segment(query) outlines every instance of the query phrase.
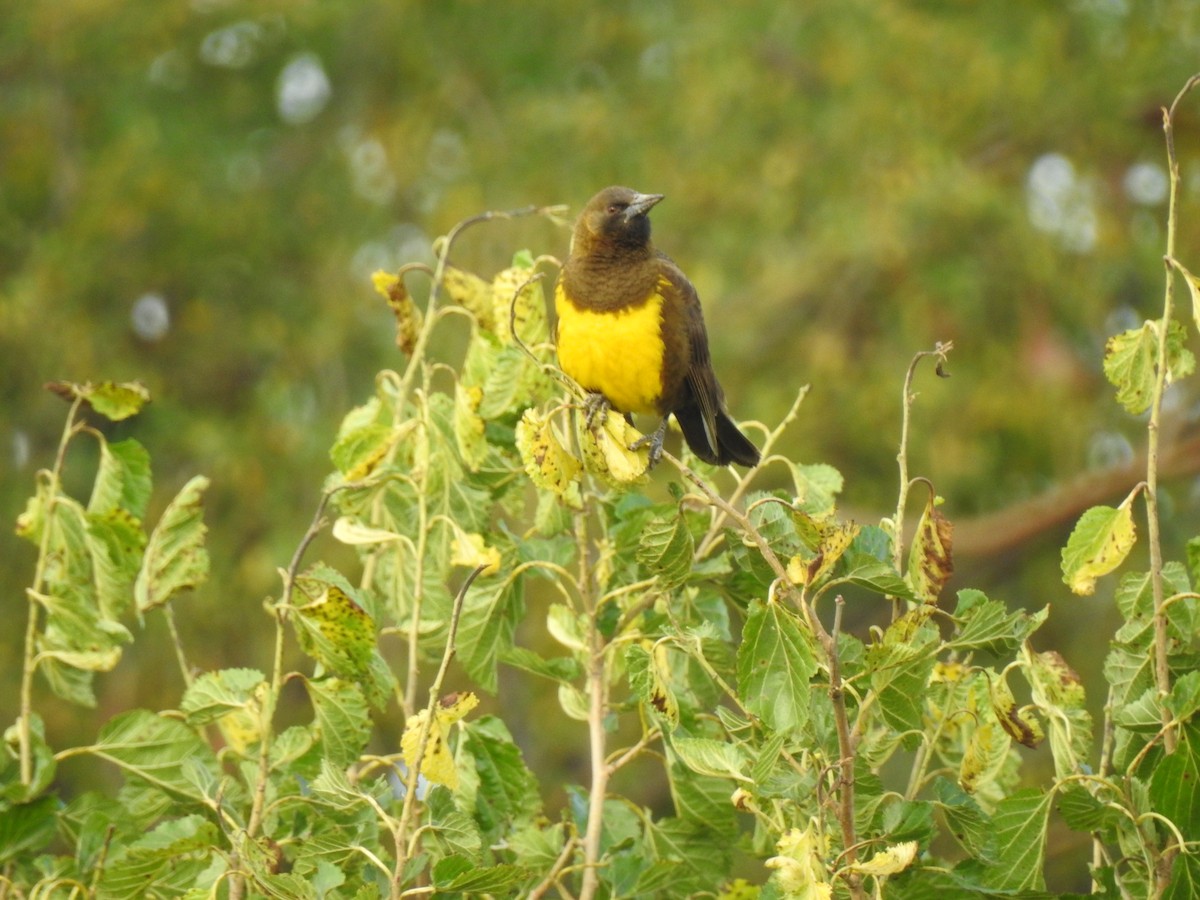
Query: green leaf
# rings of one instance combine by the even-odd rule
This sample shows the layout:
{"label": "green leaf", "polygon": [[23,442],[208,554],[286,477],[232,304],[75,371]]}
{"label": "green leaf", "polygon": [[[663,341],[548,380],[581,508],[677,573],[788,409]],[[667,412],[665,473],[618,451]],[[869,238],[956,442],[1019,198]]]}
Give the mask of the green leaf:
{"label": "green leaf", "polygon": [[739,691],[746,709],[760,718],[771,730],[788,732],[800,730],[808,719],[810,680],[818,670],[810,644],[793,616],[778,603],[755,600],[750,605],[737,655]]}
{"label": "green leaf", "polygon": [[198,815],[162,822],[146,835],[115,851],[104,865],[97,891],[98,896],[109,898],[167,896],[177,896],[188,888],[197,887],[198,880],[212,863],[220,836],[216,826]]}
{"label": "green leaf", "polygon": [[906,581],[887,563],[875,562],[869,558],[857,557],[855,565],[840,580],[886,597],[895,597],[916,602],[921,602]]}
{"label": "green leaf", "polygon": [[934,792],[936,801],[944,816],[951,835],[971,856],[985,863],[996,863],[996,839],[991,820],[974,799],[955,783],[940,775],[934,782]]}
{"label": "green leaf", "polygon": [[1049,606],[1031,615],[1022,609],[1009,613],[1004,603],[988,599],[981,591],[968,589],[957,592],[958,602],[953,615],[958,625],[958,634],[949,641],[947,646],[962,650],[982,650],[998,655],[1012,652],[1024,644],[1027,638],[1045,622],[1049,612]]}
{"label": "green leaf", "polygon": [[[1157,375],[1160,321],[1146,321],[1140,329],[1134,329],[1112,337],[1107,342],[1103,369],[1110,382],[1117,387],[1117,399],[1131,414],[1138,415],[1146,411],[1151,404]],[[1167,383],[1190,374],[1195,368],[1194,356],[1185,347],[1187,332],[1179,322],[1171,321],[1168,326],[1166,343]]]}
{"label": "green leaf", "polygon": [[437,861],[432,870],[434,887],[440,892],[464,892],[472,894],[480,894],[506,892],[523,881],[528,875],[528,871],[515,865],[503,864],[482,868],[466,857],[450,856]]}
{"label": "green leaf", "polygon": [[[667,817],[647,822],[645,840],[647,855],[655,860],[677,862],[669,888],[658,896],[697,896],[726,879],[730,870],[734,842],[725,838],[736,828],[731,818],[729,829],[723,830],[710,828],[695,820],[678,817]],[[635,889],[642,890],[640,883]]]}
{"label": "green leaf", "polygon": [[6,806],[0,818],[0,866],[30,859],[44,849],[55,837],[57,826],[57,813],[60,803],[57,797],[48,795],[32,802]]}
{"label": "green leaf", "polygon": [[87,508],[89,513],[101,515],[121,509],[139,521],[144,517],[152,486],[150,459],[148,451],[136,440],[129,439],[118,442],[100,441],[100,459],[91,497]]}
{"label": "green leaf", "polygon": [[188,723],[193,726],[207,725],[234,711],[246,709],[266,683],[264,674],[255,669],[236,668],[204,673],[196,678],[186,691],[180,703],[180,710],[186,714]]}
{"label": "green leaf", "polygon": [[1200,671],[1191,671],[1179,677],[1165,701],[1165,705],[1175,719],[1181,722],[1185,722],[1192,718],[1200,709]]}
{"label": "green leaf", "polygon": [[46,388],[66,400],[81,399],[98,413],[113,421],[120,421],[137,414],[150,399],[149,390],[139,382],[117,382],[107,381],[95,383],[89,382],[82,383],[62,381],[47,383]]}
{"label": "green leaf", "polygon": [[87,513],[87,531],[85,539],[92,562],[92,580],[97,602],[104,617],[115,620],[129,611],[133,595],[132,588],[140,568],[147,539],[139,521],[122,508],[115,508],[103,513]]}
{"label": "green leaf", "polygon": [[825,464],[798,465],[790,463],[796,494],[796,505],[802,511],[810,515],[819,517],[832,514],[835,508],[836,498],[843,488],[844,479],[840,472],[832,466]]}
{"label": "green leaf", "polygon": [[653,655],[646,648],[639,645],[630,645],[626,651],[625,658],[627,672],[631,689],[641,702],[657,711],[672,730],[679,722],[679,704],[670,683],[670,673],[658,664],[668,650],[661,644],[655,646]]}
{"label": "green leaf", "polygon": [[370,737],[371,723],[364,694],[356,684],[336,678],[306,679],[305,683],[316,715],[316,730],[322,746],[324,758],[336,766],[347,767],[356,762]]}
{"label": "green leaf", "polygon": [[203,521],[202,495],[209,485],[209,480],[201,475],[188,481],[167,507],[150,537],[134,587],[134,595],[138,613],[142,614],[165,603],[180,591],[197,587],[207,579],[210,559],[203,543],[207,529]]}
{"label": "green leaf", "polygon": [[1047,722],[1051,747],[1057,776],[1061,779],[1085,770],[1089,763],[1092,750],[1092,720],[1085,703],[1085,692],[1080,678],[1056,651],[1036,652],[1027,646],[1022,651],[1027,663],[1024,670],[1031,689],[1033,702]]}
{"label": "green leaf", "polygon": [[1055,807],[1070,829],[1082,832],[1094,832],[1114,827],[1122,823],[1123,817],[1121,810],[1108,803],[1102,802],[1081,784],[1071,783],[1059,789]]}
{"label": "green leaf", "polygon": [[925,691],[936,660],[938,637],[936,629],[928,625],[923,608],[916,608],[891,624],[880,642],[868,647],[866,660],[871,686],[878,696],[879,709],[886,722],[898,732],[922,731]]}
{"label": "green leaf", "polygon": [[497,836],[507,833],[515,823],[529,821],[541,811],[541,803],[537,779],[526,766],[520,751],[502,720],[493,716],[484,716],[465,725],[465,749],[474,759],[479,782],[475,803],[475,818],[484,830]]}
{"label": "green leaf", "polygon": [[368,678],[375,649],[375,625],[372,618],[344,587],[344,580],[332,580],[323,569],[314,569],[297,579],[297,587],[301,595],[309,598],[311,602],[294,606],[292,619],[301,648],[330,672],[359,682]]}
{"label": "green leaf", "polygon": [[638,562],[653,574],[657,575],[665,590],[684,582],[691,572],[694,550],[694,540],[681,513],[672,516],[652,518],[644,527],[636,555]]}
{"label": "green leaf", "polygon": [[499,582],[476,584],[469,590],[463,606],[456,643],[458,658],[477,685],[494,694],[498,687],[497,664],[505,652],[512,648],[516,626],[524,615],[523,588],[521,579],[504,579]]}
{"label": "green leaf", "polygon": [[138,780],[160,791],[201,803],[205,799],[185,772],[186,764],[200,764],[215,780],[219,775],[218,763],[210,747],[190,728],[178,720],[160,716],[145,710],[133,710],[114,717],[102,729],[97,743],[86,749],[93,755],[118,765],[129,778]]}
{"label": "green leaf", "polygon": [[1075,594],[1088,595],[1094,592],[1097,579],[1119,567],[1132,548],[1136,537],[1131,505],[1132,494],[1117,508],[1099,506],[1091,508],[1084,513],[1073,530],[1062,553],[1062,570],[1065,582]]}
{"label": "green leaf", "polygon": [[749,768],[750,760],[740,746],[722,741],[705,738],[678,736],[672,739],[672,746],[679,759],[689,770],[701,774],[724,778],[732,778],[740,782],[749,782],[749,778],[745,771]]}
{"label": "green leaf", "polygon": [[1175,752],[1162,758],[1154,768],[1150,781],[1150,801],[1152,808],[1172,821],[1188,839],[1200,836],[1200,728],[1190,726],[1180,730],[1179,739]]}
{"label": "green leaf", "polygon": [[1157,337],[1154,322],[1146,321],[1140,329],[1132,329],[1111,337],[1107,341],[1103,369],[1110,382],[1117,387],[1117,400],[1132,414],[1137,415],[1149,408],[1154,390],[1156,373]]}
{"label": "green leaf", "polygon": [[[710,834],[720,835],[731,839],[737,830],[736,811],[730,800],[732,789],[729,775],[715,775],[700,773],[685,765],[674,741],[668,746],[670,790],[678,818],[694,827],[703,829]],[[727,762],[731,764],[746,754],[738,747]]]}
{"label": "green leaf", "polygon": [[583,677],[583,669],[579,661],[573,657],[543,657],[531,650],[517,645],[504,649],[499,655],[499,661],[518,669],[561,683],[572,683]]}
{"label": "green leaf", "polygon": [[412,430],[411,426],[405,429],[397,429],[390,424],[373,422],[341,432],[330,451],[331,460],[347,481],[357,481],[369,476],[397,442]]}
{"label": "green leaf", "polygon": [[985,882],[989,887],[1012,890],[1044,890],[1044,869],[1048,816],[1054,792],[1043,792],[1036,789],[1025,789],[1017,792],[999,802],[992,816],[992,827],[996,837],[997,864],[986,869]]}
{"label": "green leaf", "polygon": [[1200,861],[1194,853],[1181,853],[1176,856],[1172,867],[1170,884],[1162,896],[1164,900],[1194,900],[1200,896]]}
{"label": "green leaf", "polygon": [[1162,728],[1162,723],[1157,688],[1149,687],[1136,698],[1129,701],[1116,708],[1113,715],[1114,724],[1127,730],[1144,734],[1155,734]]}
{"label": "green leaf", "polygon": [[[41,794],[53,782],[57,764],[53,751],[46,742],[44,724],[38,713],[30,712],[29,739],[32,768],[32,777],[27,785],[21,779],[19,751],[20,741],[20,720],[4,730],[4,747],[0,751],[0,801],[7,801],[18,804],[24,804]],[[0,848],[5,843],[0,839]],[[0,810],[4,804],[0,802]]]}

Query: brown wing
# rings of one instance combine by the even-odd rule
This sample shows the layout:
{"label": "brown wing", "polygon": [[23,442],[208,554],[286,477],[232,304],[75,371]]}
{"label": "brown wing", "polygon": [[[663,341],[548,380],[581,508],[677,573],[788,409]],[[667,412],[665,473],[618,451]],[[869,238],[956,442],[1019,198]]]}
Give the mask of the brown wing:
{"label": "brown wing", "polygon": [[[664,330],[668,361],[671,361],[674,344],[677,366],[664,365],[664,399],[669,405],[663,414],[691,406],[698,408],[707,443],[715,455],[718,447],[716,419],[722,408],[723,396],[712,368],[706,331],[699,299],[695,288],[683,273],[669,258],[660,255],[660,268],[664,298]],[[677,340],[670,340],[670,333],[677,328]]]}

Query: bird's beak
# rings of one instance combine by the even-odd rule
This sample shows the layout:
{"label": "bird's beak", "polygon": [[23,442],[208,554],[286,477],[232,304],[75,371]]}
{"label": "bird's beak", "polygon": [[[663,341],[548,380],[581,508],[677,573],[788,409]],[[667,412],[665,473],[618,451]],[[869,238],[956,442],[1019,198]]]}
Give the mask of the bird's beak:
{"label": "bird's beak", "polygon": [[650,209],[665,197],[661,194],[645,194],[637,193],[624,212],[624,218],[626,222],[630,222],[637,216],[647,213]]}

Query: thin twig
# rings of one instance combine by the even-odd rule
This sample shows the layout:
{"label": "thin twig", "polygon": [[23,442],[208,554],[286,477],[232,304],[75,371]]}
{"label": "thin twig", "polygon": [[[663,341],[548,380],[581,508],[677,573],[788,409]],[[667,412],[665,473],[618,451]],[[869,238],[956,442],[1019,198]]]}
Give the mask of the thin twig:
{"label": "thin twig", "polygon": [[1169,755],[1175,751],[1177,740],[1170,713],[1163,701],[1170,692],[1169,641],[1167,616],[1164,607],[1163,565],[1157,491],[1159,450],[1162,404],[1168,372],[1167,343],[1173,311],[1175,273],[1171,264],[1175,254],[1178,192],[1180,177],[1174,142],[1174,120],[1177,107],[1183,98],[1200,80],[1200,76],[1193,76],[1180,91],[1169,108],[1163,110],[1163,126],[1168,162],[1169,186],[1166,245],[1166,274],[1162,317],[1158,333],[1156,377],[1147,427],[1147,472],[1144,502],[1146,506],[1151,580],[1154,610],[1154,664],[1156,685],[1159,695],[1160,712],[1164,726],[1163,747]]}
{"label": "thin twig", "polygon": [[394,835],[395,855],[392,890],[393,896],[398,896],[404,870],[410,855],[407,845],[407,833],[410,828],[415,809],[417,783],[427,746],[443,683],[451,661],[456,653],[456,642],[458,627],[467,593],[473,582],[489,565],[485,563],[474,568],[460,588],[454,600],[446,643],[440,665],[429,690],[429,699],[425,711],[426,715],[421,724],[414,756],[405,777],[405,795],[399,823]]}
{"label": "thin twig", "polygon": [[42,531],[33,582],[27,594],[29,601],[29,611],[25,638],[22,676],[20,688],[20,713],[18,721],[19,760],[21,783],[28,788],[33,777],[31,722],[33,677],[37,667],[35,652],[40,605],[36,598],[44,593],[44,583],[55,510],[60,489],[61,474],[65,465],[65,454],[76,425],[75,418],[84,399],[77,395],[71,404],[57,450],[53,468],[47,473],[48,481],[45,506],[41,512]]}
{"label": "thin twig", "polygon": [[[907,459],[911,409],[916,396],[911,387],[917,365],[925,357],[934,357],[938,359],[937,370],[939,375],[943,374],[942,367],[948,353],[953,347],[953,342],[937,342],[933,350],[919,351],[911,361],[904,380],[902,399],[902,417],[900,443],[897,457],[900,485],[896,512],[893,525],[893,564],[897,574],[903,574],[904,517],[910,483]],[[900,615],[900,605],[898,599],[893,598],[893,621]]]}
{"label": "thin twig", "polygon": [[578,845],[578,838],[574,835],[568,835],[567,839],[561,852],[543,880],[531,890],[528,896],[528,900],[540,900],[555,883]]}
{"label": "thin twig", "polygon": [[[858,844],[854,821],[854,747],[851,738],[846,710],[845,697],[840,670],[840,657],[837,645],[845,600],[839,595],[835,600],[835,611],[832,632],[822,637],[829,663],[830,675],[829,694],[834,711],[839,748],[839,808],[838,817],[843,839],[843,856],[846,867],[854,866]],[[854,872],[848,872],[845,877],[852,896],[856,898],[864,896],[861,884],[861,876]]]}

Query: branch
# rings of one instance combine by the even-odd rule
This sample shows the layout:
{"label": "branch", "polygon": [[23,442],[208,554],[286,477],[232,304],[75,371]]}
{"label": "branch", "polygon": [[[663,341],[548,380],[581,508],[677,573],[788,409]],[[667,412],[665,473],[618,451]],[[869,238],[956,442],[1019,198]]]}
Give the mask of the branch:
{"label": "branch", "polygon": [[440,665],[429,690],[429,699],[425,710],[426,714],[421,726],[412,764],[408,767],[405,780],[405,794],[399,824],[394,834],[395,862],[393,873],[393,896],[398,891],[405,866],[410,855],[406,840],[415,810],[417,782],[427,747],[431,728],[439,701],[443,683],[450,663],[455,654],[457,632],[466,595],[473,582],[488,565],[480,564],[469,574],[457,593],[453,605],[446,644]]}

